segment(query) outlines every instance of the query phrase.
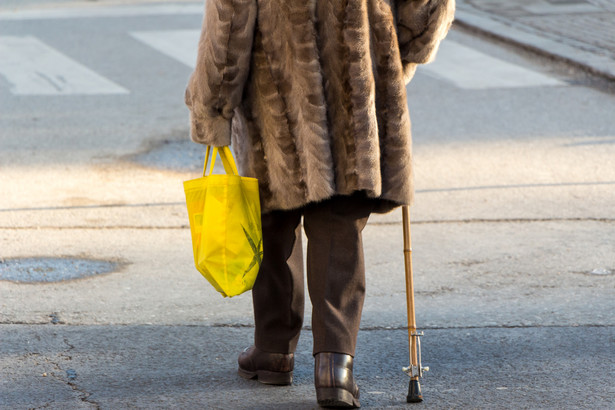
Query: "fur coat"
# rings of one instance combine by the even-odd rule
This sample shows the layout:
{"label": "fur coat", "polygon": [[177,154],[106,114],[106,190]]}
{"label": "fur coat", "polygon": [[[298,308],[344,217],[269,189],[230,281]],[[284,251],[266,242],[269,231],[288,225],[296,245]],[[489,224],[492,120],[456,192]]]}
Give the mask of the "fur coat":
{"label": "fur coat", "polygon": [[240,174],[258,178],[263,212],[296,208],[340,194],[347,195],[360,191],[394,206],[409,204],[413,197],[410,120],[407,105],[405,85],[412,77],[417,64],[430,62],[453,21],[455,0],[207,0],[195,71],[188,82],[185,99],[190,110],[191,136],[195,142],[217,146],[232,144]]}

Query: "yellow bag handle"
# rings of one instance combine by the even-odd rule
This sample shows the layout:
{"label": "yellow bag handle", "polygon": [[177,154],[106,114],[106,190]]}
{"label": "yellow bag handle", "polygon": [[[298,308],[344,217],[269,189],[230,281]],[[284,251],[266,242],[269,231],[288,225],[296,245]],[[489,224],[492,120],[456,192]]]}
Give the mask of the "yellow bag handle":
{"label": "yellow bag handle", "polygon": [[[219,153],[221,159],[226,173],[233,175],[239,175],[236,164],[228,146],[221,147],[214,147],[209,171],[209,175],[213,174],[213,170],[216,158]],[[208,145],[207,148],[206,155],[203,172],[203,176],[207,176],[207,166],[209,161],[209,157],[211,150],[211,146]]]}

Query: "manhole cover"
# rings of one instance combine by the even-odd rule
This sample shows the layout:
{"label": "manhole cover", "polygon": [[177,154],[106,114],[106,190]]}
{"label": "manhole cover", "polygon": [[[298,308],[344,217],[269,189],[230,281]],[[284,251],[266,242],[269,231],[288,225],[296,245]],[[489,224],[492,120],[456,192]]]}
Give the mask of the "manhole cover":
{"label": "manhole cover", "polygon": [[0,280],[25,283],[46,282],[56,282],[69,280],[104,274],[112,272],[116,270],[118,266],[117,262],[85,259],[61,258],[17,258],[11,259],[0,260]]}

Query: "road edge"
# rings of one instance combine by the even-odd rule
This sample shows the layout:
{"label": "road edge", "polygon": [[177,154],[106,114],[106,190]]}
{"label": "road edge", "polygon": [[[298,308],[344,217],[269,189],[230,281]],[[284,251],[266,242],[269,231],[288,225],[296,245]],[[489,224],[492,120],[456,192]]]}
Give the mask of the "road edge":
{"label": "road edge", "polygon": [[547,33],[536,30],[535,33],[530,32],[531,28],[524,26],[523,30],[495,19],[489,15],[482,15],[464,8],[458,8],[456,12],[455,24],[466,29],[485,35],[542,55],[557,61],[564,62],[609,80],[615,80],[615,60],[599,55],[595,52],[584,50],[561,42],[551,38],[546,38]]}

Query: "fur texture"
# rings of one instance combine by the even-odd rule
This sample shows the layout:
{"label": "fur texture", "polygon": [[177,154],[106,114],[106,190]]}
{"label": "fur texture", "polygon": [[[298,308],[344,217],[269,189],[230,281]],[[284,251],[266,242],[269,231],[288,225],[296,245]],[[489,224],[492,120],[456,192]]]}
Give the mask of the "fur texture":
{"label": "fur texture", "polygon": [[262,211],[296,208],[337,195],[365,191],[369,197],[382,199],[393,206],[411,203],[413,197],[410,123],[404,86],[412,77],[417,65],[432,60],[453,19],[455,0],[206,0],[206,12],[196,68],[186,89],[186,101],[191,113],[191,136],[195,142],[220,146],[232,142],[241,174],[259,178]]}

